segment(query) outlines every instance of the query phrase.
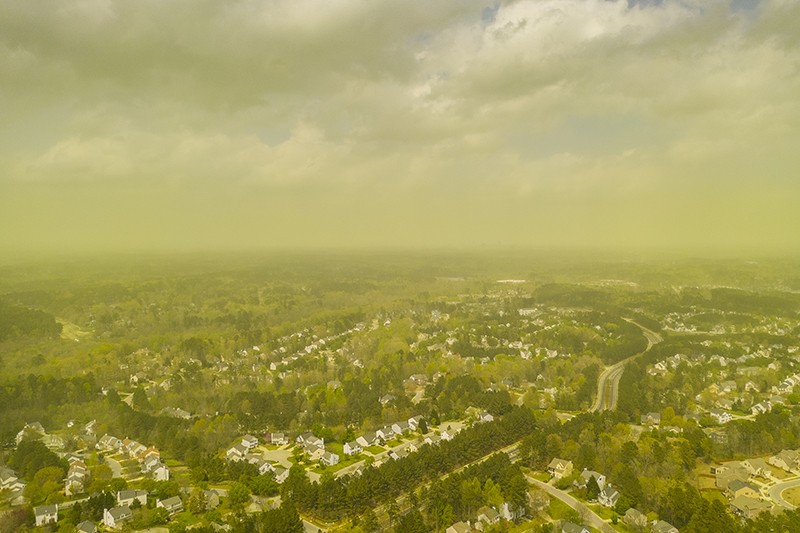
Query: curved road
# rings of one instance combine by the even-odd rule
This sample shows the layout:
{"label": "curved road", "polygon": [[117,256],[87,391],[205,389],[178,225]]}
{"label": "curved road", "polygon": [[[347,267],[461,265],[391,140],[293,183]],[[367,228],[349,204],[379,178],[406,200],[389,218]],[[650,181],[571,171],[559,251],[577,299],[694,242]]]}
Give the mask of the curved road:
{"label": "curved road", "polygon": [[797,508],[783,499],[782,492],[787,489],[800,486],[800,479],[794,479],[794,480],[777,483],[769,488],[769,497],[779,506],[791,510]]}
{"label": "curved road", "polygon": [[555,487],[526,475],[526,479],[552,496],[562,501],[580,514],[582,518],[592,527],[596,528],[602,533],[618,533],[615,529],[592,510],[569,494]]}
{"label": "curved road", "polygon": [[650,350],[652,346],[662,341],[661,335],[646,328],[632,320],[626,319],[629,322],[635,325],[641,329],[648,342],[648,344],[645,350],[613,365],[608,367],[602,372],[598,378],[598,387],[597,396],[590,410],[592,412],[596,412],[604,410],[612,410],[616,408],[618,396],[618,386],[626,364]]}

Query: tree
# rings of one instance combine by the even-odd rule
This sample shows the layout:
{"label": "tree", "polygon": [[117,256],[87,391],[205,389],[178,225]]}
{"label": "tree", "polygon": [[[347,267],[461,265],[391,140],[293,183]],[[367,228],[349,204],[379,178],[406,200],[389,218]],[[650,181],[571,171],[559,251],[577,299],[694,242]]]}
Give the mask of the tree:
{"label": "tree", "polygon": [[596,500],[601,490],[594,475],[589,477],[586,485],[587,497],[588,500]]}
{"label": "tree", "polygon": [[232,507],[242,507],[245,503],[249,502],[250,496],[250,491],[247,486],[239,482],[234,482],[229,491],[229,500]]}
{"label": "tree", "polygon": [[196,487],[192,492],[188,504],[188,508],[191,513],[196,515],[203,514],[206,510],[206,500],[204,491]]}

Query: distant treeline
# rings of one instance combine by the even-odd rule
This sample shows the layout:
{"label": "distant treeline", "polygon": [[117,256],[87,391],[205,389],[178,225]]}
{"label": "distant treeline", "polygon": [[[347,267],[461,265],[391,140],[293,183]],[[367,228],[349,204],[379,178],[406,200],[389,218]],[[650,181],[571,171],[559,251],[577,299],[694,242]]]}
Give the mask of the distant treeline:
{"label": "distant treeline", "polygon": [[31,309],[0,300],[0,341],[23,336],[45,337],[49,338],[59,336],[63,327],[51,315],[39,310]]}

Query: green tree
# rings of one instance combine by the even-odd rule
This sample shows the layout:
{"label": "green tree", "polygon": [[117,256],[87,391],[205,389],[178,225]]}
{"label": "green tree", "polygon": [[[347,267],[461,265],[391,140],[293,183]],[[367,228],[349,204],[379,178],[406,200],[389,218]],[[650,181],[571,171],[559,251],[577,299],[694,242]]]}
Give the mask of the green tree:
{"label": "green tree", "polygon": [[247,486],[240,482],[234,482],[229,491],[229,499],[231,506],[236,508],[244,506],[245,503],[249,502],[250,496],[250,491]]}

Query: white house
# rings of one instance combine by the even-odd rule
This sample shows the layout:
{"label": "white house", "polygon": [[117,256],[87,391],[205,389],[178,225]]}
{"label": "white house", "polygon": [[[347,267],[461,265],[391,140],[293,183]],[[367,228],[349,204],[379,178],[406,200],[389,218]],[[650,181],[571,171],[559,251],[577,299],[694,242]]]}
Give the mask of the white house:
{"label": "white house", "polygon": [[602,505],[608,507],[614,507],[619,499],[621,494],[610,486],[606,486],[600,493],[598,496],[598,502]]}
{"label": "white house", "polygon": [[166,509],[170,515],[175,514],[183,510],[183,504],[181,499],[179,496],[175,496],[161,500],[157,500],[156,507],[160,507]]}
{"label": "white house", "polygon": [[385,441],[391,440],[395,435],[395,433],[391,427],[386,426],[376,431],[377,436]]}
{"label": "white house", "polygon": [[141,490],[124,490],[122,491],[118,491],[116,495],[116,499],[118,506],[128,506],[132,505],[134,501],[138,501],[143,506],[147,504],[147,491]]}
{"label": "white house", "polygon": [[278,484],[282,484],[288,477],[289,473],[289,470],[281,467],[275,467],[273,474],[275,480]]}
{"label": "white house", "polygon": [[595,471],[585,469],[580,473],[581,479],[581,486],[586,486],[586,485],[591,477],[594,477],[597,484],[600,490],[605,489],[606,478],[604,475],[599,473]]}
{"label": "white house", "polygon": [[280,446],[288,444],[288,437],[283,433],[271,433],[270,438],[272,444]]}
{"label": "white house", "polygon": [[34,508],[35,523],[37,527],[50,523],[54,523],[58,521],[58,506],[54,504],[55,505],[45,505]]}
{"label": "white house", "polygon": [[356,442],[363,447],[367,447],[372,446],[376,444],[378,439],[376,432],[370,432],[356,438]]}
{"label": "white house", "polygon": [[241,443],[245,447],[249,450],[255,448],[258,444],[258,438],[254,436],[248,434],[243,437]]}
{"label": "white house", "polygon": [[411,430],[409,423],[406,421],[402,421],[400,422],[393,423],[391,428],[393,432],[397,435],[401,435]]}
{"label": "white house", "polygon": [[333,466],[339,463],[339,455],[331,452],[324,452],[321,457],[320,460],[322,463],[328,466]]}
{"label": "white house", "polygon": [[105,509],[104,511],[102,523],[109,528],[116,529],[122,527],[122,523],[132,517],[132,510],[127,506],[120,506],[110,509]]}
{"label": "white house", "polygon": [[353,441],[344,444],[343,451],[344,454],[350,456],[359,454],[363,451],[362,447],[357,441]]}

